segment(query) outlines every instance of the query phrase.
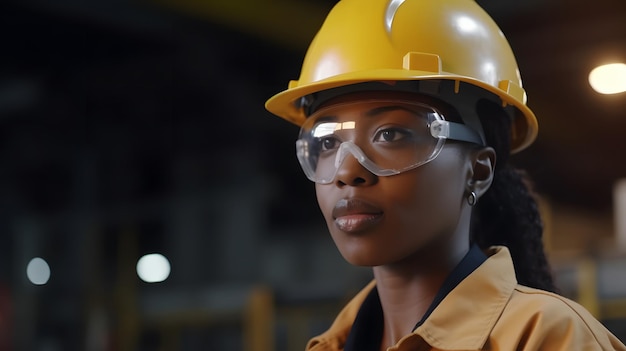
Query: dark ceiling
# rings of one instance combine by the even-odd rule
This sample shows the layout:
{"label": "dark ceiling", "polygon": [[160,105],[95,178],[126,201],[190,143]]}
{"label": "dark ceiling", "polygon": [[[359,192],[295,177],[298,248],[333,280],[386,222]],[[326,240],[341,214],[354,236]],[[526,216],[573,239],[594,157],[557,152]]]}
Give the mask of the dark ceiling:
{"label": "dark ceiling", "polygon": [[589,209],[603,211],[612,205],[612,187],[616,180],[626,176],[626,136],[626,93],[608,96],[595,93],[588,84],[587,77],[591,69],[600,64],[611,62],[626,62],[626,1],[600,0],[592,4],[578,1],[548,1],[541,10],[517,15],[512,13],[500,20],[501,26],[516,53],[529,99],[529,105],[535,112],[539,120],[540,130],[537,142],[519,157],[519,163],[530,169],[541,191],[556,201]]}
{"label": "dark ceiling", "polygon": [[[190,112],[196,106],[198,115],[206,112],[199,101],[236,106],[241,95],[254,96],[257,111],[240,107],[228,113],[267,115],[261,106],[266,97],[284,88],[288,80],[297,78],[299,65],[308,42],[335,1],[291,0],[240,1],[164,0],[138,2],[61,0],[56,1],[26,0],[5,3],[2,16],[3,42],[0,95],[1,121],[5,137],[26,123],[54,124],[50,119],[54,117],[58,127],[41,131],[41,138],[51,138],[47,133],[58,133],[56,140],[63,140],[67,132],[68,114],[80,108],[67,103],[62,97],[106,96],[107,101],[144,94],[186,103]],[[498,22],[516,54],[531,107],[539,119],[540,130],[537,142],[514,160],[528,170],[540,192],[555,202],[606,212],[611,207],[613,182],[626,176],[626,94],[604,96],[591,91],[586,75],[595,65],[612,61],[626,62],[626,2],[622,0],[570,1],[519,1],[484,0],[478,1]],[[296,132],[278,120],[251,121],[251,128],[266,128],[277,139],[283,131]],[[81,85],[95,81],[105,82],[106,89],[91,83],[92,92],[86,93]],[[39,101],[43,94],[54,97],[45,100],[57,102],[45,105],[46,113]],[[137,124],[151,124],[150,117],[144,116]],[[174,90],[171,82],[179,84]]]}

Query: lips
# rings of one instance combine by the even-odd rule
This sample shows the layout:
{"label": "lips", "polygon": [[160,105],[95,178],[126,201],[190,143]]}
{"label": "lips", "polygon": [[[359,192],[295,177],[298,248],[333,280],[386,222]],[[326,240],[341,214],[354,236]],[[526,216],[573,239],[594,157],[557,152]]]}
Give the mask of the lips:
{"label": "lips", "polygon": [[350,233],[355,233],[367,230],[373,227],[381,221],[383,217],[383,211],[374,205],[362,200],[352,198],[350,199],[343,199],[339,200],[333,209],[332,214],[336,227],[342,231]]}

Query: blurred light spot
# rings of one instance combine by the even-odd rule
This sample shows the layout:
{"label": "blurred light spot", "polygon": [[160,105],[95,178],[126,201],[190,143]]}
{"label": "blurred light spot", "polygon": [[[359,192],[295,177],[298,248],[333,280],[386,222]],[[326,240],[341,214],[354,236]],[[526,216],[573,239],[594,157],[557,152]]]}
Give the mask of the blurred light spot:
{"label": "blurred light spot", "polygon": [[341,57],[341,53],[333,51],[327,53],[320,59],[315,67],[312,80],[315,81],[322,80],[342,73],[347,70],[342,63],[344,61]]}
{"label": "blurred light spot", "polygon": [[472,32],[476,31],[478,27],[478,25],[475,20],[466,16],[461,16],[457,18],[457,25],[459,29],[463,32],[469,33]]}
{"label": "blurred light spot", "polygon": [[170,264],[166,257],[160,254],[149,254],[140,258],[137,263],[137,267],[136,267],[138,276],[144,281],[150,283],[161,282],[167,279],[170,273]]}
{"label": "blurred light spot", "polygon": [[50,269],[48,263],[41,258],[37,257],[31,260],[27,266],[27,276],[30,282],[36,285],[43,285],[47,283],[50,277]]}
{"label": "blurred light spot", "polygon": [[599,93],[604,94],[616,94],[626,91],[626,64],[622,63],[614,63],[610,64],[602,65],[593,69],[589,75],[589,82],[592,88]]}
{"label": "blurred light spot", "polygon": [[485,61],[481,66],[482,79],[489,83],[496,85],[498,84],[498,80],[497,79],[498,77],[495,64],[493,62],[489,61]]}

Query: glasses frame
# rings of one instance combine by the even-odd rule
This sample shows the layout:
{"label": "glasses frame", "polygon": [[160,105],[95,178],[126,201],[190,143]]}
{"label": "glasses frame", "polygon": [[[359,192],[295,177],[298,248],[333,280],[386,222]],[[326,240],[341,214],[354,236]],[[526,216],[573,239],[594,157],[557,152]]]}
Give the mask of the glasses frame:
{"label": "glasses frame", "polygon": [[309,138],[303,137],[309,134],[314,128],[307,129],[307,121],[301,127],[299,136],[296,142],[296,155],[303,171],[309,180],[319,184],[329,184],[333,182],[339,169],[348,155],[352,155],[363,167],[376,176],[391,176],[411,170],[428,163],[435,159],[442,150],[446,140],[461,141],[483,146],[484,144],[478,132],[464,124],[446,121],[444,116],[436,108],[424,103],[399,99],[378,99],[374,100],[364,100],[335,104],[327,108],[322,108],[311,115],[309,118],[313,118],[329,109],[347,105],[367,103],[385,103],[406,104],[420,107],[433,113],[434,120],[429,122],[428,127],[431,135],[435,140],[436,144],[429,157],[423,160],[402,168],[381,168],[369,158],[358,145],[351,141],[345,141],[341,143],[335,157],[335,170],[330,177],[319,178],[309,159],[310,155]]}

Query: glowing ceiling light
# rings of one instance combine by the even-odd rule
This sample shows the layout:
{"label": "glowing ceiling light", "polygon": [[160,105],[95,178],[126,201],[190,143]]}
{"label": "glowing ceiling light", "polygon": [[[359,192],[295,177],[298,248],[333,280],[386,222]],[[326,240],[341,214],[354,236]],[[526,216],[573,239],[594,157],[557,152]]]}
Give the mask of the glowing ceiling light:
{"label": "glowing ceiling light", "polygon": [[610,64],[602,65],[595,68],[589,73],[589,82],[592,88],[597,92],[603,94],[616,94],[626,91],[626,64],[622,63],[612,63]]}
{"label": "glowing ceiling light", "polygon": [[35,257],[28,263],[26,272],[29,280],[32,284],[39,285],[43,285],[47,283],[50,277],[50,268],[48,264],[43,258]]}
{"label": "glowing ceiling light", "polygon": [[154,253],[156,254],[151,254],[145,255],[138,260],[136,268],[138,276],[144,281],[150,283],[162,282],[168,278],[171,269],[169,261],[163,255]]}

